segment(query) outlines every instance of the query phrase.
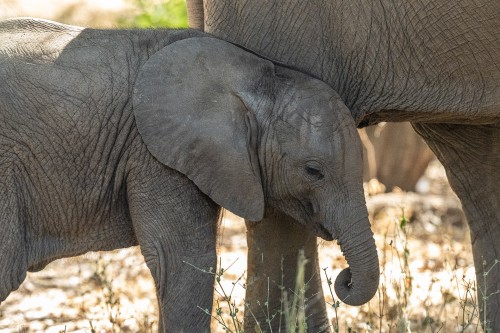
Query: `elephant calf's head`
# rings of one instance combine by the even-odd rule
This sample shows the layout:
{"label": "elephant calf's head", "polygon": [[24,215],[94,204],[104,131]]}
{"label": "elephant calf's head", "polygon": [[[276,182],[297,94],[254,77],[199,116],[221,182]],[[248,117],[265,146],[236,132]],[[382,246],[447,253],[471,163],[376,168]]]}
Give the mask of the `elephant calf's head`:
{"label": "elephant calf's head", "polygon": [[154,54],[142,68],[135,85],[134,98],[134,110],[138,129],[148,149],[160,162],[183,173],[215,202],[238,215],[253,221],[262,220],[267,204],[280,210],[316,231],[318,235],[328,240],[337,238],[351,268],[342,272],[336,282],[336,290],[339,297],[348,304],[359,305],[369,300],[376,292],[379,276],[377,255],[364,201],[362,185],[362,162],[361,147],[354,123],[349,111],[334,91],[324,83],[298,72],[283,68],[223,41],[212,38],[192,38],[173,43]]}

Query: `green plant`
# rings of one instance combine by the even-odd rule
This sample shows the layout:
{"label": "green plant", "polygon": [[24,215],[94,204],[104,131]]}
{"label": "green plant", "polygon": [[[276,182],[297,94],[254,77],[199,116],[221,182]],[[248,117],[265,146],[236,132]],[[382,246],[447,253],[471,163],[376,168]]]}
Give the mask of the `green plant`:
{"label": "green plant", "polygon": [[[464,276],[462,279],[462,285],[465,290],[463,294],[460,298],[460,304],[461,314],[459,324],[456,331],[462,333],[467,331],[471,327],[475,325],[476,329],[476,333],[479,326],[477,322],[479,314],[476,297],[476,282],[468,280]],[[460,290],[460,289],[457,284],[457,289]]]}
{"label": "green plant", "polygon": [[[305,280],[305,268],[308,261],[305,257],[304,252],[300,251],[298,257],[296,282],[294,290],[287,291],[282,287],[281,310],[271,314],[269,307],[269,299],[259,303],[266,314],[266,323],[270,333],[273,333],[272,322],[279,314],[279,324],[278,333],[284,332],[281,318],[283,315],[286,328],[286,333],[305,333],[307,329],[305,309],[307,302],[305,295],[307,288],[307,283]],[[238,303],[234,298],[233,294],[237,285],[241,285],[244,275],[239,276],[233,283],[230,291],[225,290],[222,282],[224,275],[234,262],[226,268],[222,268],[219,260],[219,269],[215,272],[211,269],[207,270],[199,268],[185,261],[185,263],[200,271],[209,274],[215,275],[216,284],[215,288],[216,298],[215,300],[214,315],[207,309],[200,308],[200,310],[213,318],[220,326],[224,332],[233,333],[244,333],[243,321],[239,315],[242,311],[238,309]],[[256,324],[254,329],[256,333],[262,333],[263,331],[259,322],[255,320]],[[289,298],[289,291],[291,295]]]}
{"label": "green plant", "polygon": [[283,306],[287,333],[305,333],[307,328],[305,310],[306,303],[305,294],[307,286],[304,275],[305,275],[305,267],[308,261],[305,257],[304,251],[300,250],[298,255],[297,264],[297,268],[296,283],[291,302],[288,298],[287,291],[283,290],[284,294],[282,298],[284,302]]}
{"label": "green plant", "polygon": [[487,293],[488,287],[487,289],[488,283],[488,276],[492,269],[494,269],[500,262],[498,259],[491,265],[491,267],[487,269],[486,266],[487,264],[485,260],[483,260],[483,278],[484,290],[479,288],[480,299],[482,303],[483,317],[481,320],[482,325],[485,333],[490,333],[492,332],[489,321],[488,321],[486,316],[487,312],[487,303],[489,298],[494,295],[500,293],[500,290],[497,290],[488,294]]}
{"label": "green plant", "polygon": [[335,322],[333,326],[334,332],[337,333],[339,332],[339,326],[338,313],[337,309],[338,309],[340,305],[339,301],[335,299],[334,294],[332,288],[333,283],[331,278],[327,273],[327,268],[323,268],[324,273],[326,278],[330,294],[332,298],[332,302],[331,303],[327,302],[327,304],[331,306],[334,310],[335,314]]}
{"label": "green plant", "polygon": [[184,261],[184,263],[206,274],[215,275],[215,279],[216,283],[215,288],[216,298],[214,302],[215,306],[214,310],[216,314],[212,314],[209,309],[198,307],[199,309],[218,322],[225,332],[232,333],[243,333],[243,323],[238,314],[240,312],[237,306],[236,301],[233,296],[236,287],[244,277],[244,273],[235,281],[233,281],[231,290],[227,292],[222,284],[223,277],[226,272],[236,261],[234,261],[226,268],[221,267],[221,259],[219,258],[219,268],[216,272],[211,266],[208,270],[197,267],[188,262]]}
{"label": "green plant", "polygon": [[127,27],[150,28],[184,28],[188,27],[186,5],[185,0],[165,0],[161,1],[149,0],[130,0],[137,9],[137,14],[132,17],[123,18],[117,23],[121,26]]}
{"label": "green plant", "polygon": [[92,333],[96,333],[96,330],[93,325],[92,320],[88,319],[90,320],[88,320],[91,332]]}

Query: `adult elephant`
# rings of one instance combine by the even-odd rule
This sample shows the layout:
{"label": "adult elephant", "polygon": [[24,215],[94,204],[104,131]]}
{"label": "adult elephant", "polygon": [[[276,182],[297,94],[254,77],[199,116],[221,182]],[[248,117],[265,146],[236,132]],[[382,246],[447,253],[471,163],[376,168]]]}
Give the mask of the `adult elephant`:
{"label": "adult elephant", "polygon": [[[461,200],[470,226],[474,260],[479,288],[478,293],[481,309],[487,320],[486,325],[494,331],[500,331],[500,280],[500,265],[494,265],[500,256],[500,116],[500,2],[491,0],[412,0],[408,1],[326,0],[271,1],[261,0],[191,0],[189,7],[191,25],[243,46],[267,57],[301,70],[325,81],[338,91],[349,108],[357,125],[362,127],[383,122],[410,121],[444,165],[451,185]],[[249,275],[257,281],[263,276],[280,277],[279,263],[262,265],[261,258],[279,259],[282,255],[291,262],[293,250],[305,247],[311,260],[317,259],[315,238],[283,216],[268,216],[266,221],[256,226],[249,225]],[[309,311],[309,329],[314,331],[325,322],[324,307],[312,305]],[[311,280],[309,294],[321,295],[317,264],[310,267]],[[250,289],[246,300],[252,302],[267,297],[267,288],[262,290]],[[293,271],[284,284],[292,285]],[[278,299],[279,290],[271,298]],[[274,235],[270,244],[269,233]]]}

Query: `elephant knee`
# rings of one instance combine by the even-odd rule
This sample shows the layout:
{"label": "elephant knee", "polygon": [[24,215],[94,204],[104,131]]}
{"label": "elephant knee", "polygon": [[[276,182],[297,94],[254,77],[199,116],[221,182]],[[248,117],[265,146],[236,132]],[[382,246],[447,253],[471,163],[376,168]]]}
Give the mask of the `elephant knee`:
{"label": "elephant knee", "polygon": [[167,256],[164,251],[163,247],[160,244],[155,246],[141,246],[141,251],[145,260],[145,262],[150,271],[155,283],[156,290],[159,298],[163,296],[164,292],[164,287],[166,284],[166,274]]}

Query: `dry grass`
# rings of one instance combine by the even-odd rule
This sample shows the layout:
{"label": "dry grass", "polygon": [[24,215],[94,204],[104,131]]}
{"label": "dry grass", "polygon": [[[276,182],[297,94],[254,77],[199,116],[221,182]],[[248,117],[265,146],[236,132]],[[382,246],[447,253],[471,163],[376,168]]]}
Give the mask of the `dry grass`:
{"label": "dry grass", "polygon": [[[456,198],[451,195],[438,166],[434,166],[439,172],[431,170],[430,182],[434,188],[426,195],[398,193],[371,195],[367,200],[371,212],[382,272],[379,291],[372,301],[360,307],[351,307],[337,301],[329,290],[328,280],[335,277],[346,264],[336,243],[320,242],[320,264],[329,279],[323,277],[326,300],[330,305],[328,309],[333,328],[337,326],[340,332],[480,332],[478,309],[476,302],[476,283],[467,229]],[[137,247],[108,253],[90,254],[76,258],[56,261],[41,272],[30,274],[20,289],[10,295],[0,308],[0,332],[150,332],[156,329],[157,311],[153,282]],[[241,332],[244,292],[244,274],[246,266],[246,248],[244,223],[234,216],[228,215],[222,225],[220,245],[220,266],[217,272],[217,303],[212,315],[218,320],[217,331],[222,332],[223,325],[235,332]],[[447,199],[429,200],[433,191],[445,195]],[[379,204],[385,200],[387,205]]]}

